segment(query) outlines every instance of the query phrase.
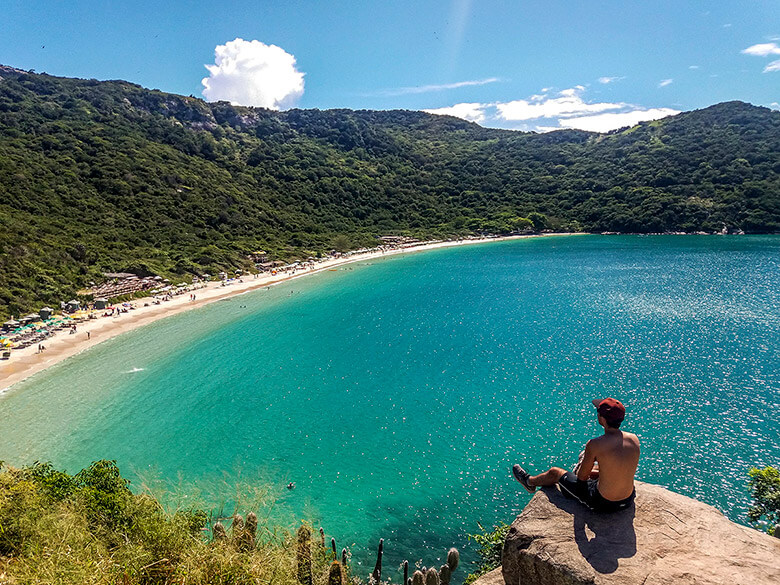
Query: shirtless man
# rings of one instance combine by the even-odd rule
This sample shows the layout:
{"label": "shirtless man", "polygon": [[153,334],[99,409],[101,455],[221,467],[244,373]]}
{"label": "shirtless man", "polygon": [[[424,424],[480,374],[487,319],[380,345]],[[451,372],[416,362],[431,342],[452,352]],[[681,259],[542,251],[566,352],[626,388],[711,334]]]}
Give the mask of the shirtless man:
{"label": "shirtless man", "polygon": [[635,498],[634,479],[640,453],[639,441],[636,435],[619,430],[625,415],[625,406],[614,398],[593,400],[599,423],[604,429],[604,434],[587,442],[584,452],[574,474],[556,466],[541,474],[532,476],[519,465],[513,465],[513,476],[532,494],[538,486],[551,486],[557,483],[565,496],[575,498],[596,512],[612,512],[629,507]]}

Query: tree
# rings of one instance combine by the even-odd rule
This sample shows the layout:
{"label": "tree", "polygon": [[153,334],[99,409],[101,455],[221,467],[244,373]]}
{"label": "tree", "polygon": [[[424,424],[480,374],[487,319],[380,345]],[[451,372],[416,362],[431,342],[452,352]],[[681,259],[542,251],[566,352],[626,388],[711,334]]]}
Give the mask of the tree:
{"label": "tree", "polygon": [[754,503],[748,510],[748,516],[751,522],[760,528],[765,529],[768,534],[780,537],[780,472],[776,467],[768,466],[762,469],[752,468],[749,472],[749,484]]}

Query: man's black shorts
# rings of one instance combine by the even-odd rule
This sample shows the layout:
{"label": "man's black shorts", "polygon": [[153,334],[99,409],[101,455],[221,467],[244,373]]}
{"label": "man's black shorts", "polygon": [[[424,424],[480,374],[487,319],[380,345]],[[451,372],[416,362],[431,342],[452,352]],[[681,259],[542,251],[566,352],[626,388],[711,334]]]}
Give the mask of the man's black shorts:
{"label": "man's black shorts", "polygon": [[626,499],[619,501],[613,501],[605,499],[598,490],[598,480],[592,479],[585,481],[579,480],[575,474],[571,472],[567,472],[558,482],[560,489],[565,496],[576,499],[594,511],[604,513],[619,511],[630,507],[635,497],[635,491]]}

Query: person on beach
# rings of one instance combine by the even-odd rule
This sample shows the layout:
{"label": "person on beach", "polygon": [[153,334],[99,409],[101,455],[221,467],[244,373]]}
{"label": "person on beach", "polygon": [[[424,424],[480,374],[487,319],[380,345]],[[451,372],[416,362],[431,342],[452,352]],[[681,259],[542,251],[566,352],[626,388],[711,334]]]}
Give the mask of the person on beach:
{"label": "person on beach", "polygon": [[514,477],[532,494],[538,486],[552,486],[557,484],[564,495],[577,500],[595,512],[612,512],[628,508],[635,498],[634,479],[640,455],[640,445],[637,436],[619,429],[625,415],[625,406],[614,398],[592,400],[597,412],[597,420],[604,430],[604,435],[588,441],[573,473],[558,467],[553,467],[543,473],[532,476],[518,464],[514,465],[512,471]]}

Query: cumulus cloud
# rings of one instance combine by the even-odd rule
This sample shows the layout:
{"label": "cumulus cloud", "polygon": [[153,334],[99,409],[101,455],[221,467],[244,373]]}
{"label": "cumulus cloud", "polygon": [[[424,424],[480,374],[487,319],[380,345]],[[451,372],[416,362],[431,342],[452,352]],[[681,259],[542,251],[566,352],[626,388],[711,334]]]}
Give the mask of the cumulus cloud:
{"label": "cumulus cloud", "polygon": [[636,125],[640,122],[654,120],[675,115],[681,112],[670,108],[652,108],[650,109],[638,109],[626,112],[606,113],[590,116],[571,118],[559,120],[560,127],[573,129],[577,129],[595,132],[604,132],[623,127]]}
{"label": "cumulus cloud", "polygon": [[771,43],[762,43],[753,45],[741,51],[744,54],[763,57],[773,55],[780,55],[780,46],[773,42]]}
{"label": "cumulus cloud", "polygon": [[428,113],[438,115],[447,115],[461,118],[468,121],[480,123],[484,121],[486,117],[486,104],[476,103],[460,103],[453,106],[422,110]]}
{"label": "cumulus cloud", "polygon": [[604,102],[596,103],[588,103],[583,100],[581,94],[585,89],[582,85],[560,91],[556,97],[551,97],[547,94],[534,95],[525,100],[516,100],[508,102],[495,104],[500,118],[509,121],[519,121],[545,118],[568,117],[576,116],[588,113],[594,113],[623,108],[625,104]]}
{"label": "cumulus cloud", "polygon": [[237,105],[262,107],[276,110],[291,107],[300,98],[304,91],[304,73],[297,70],[295,57],[276,45],[267,45],[257,40],[247,41],[239,37],[215,48],[215,64],[205,65],[210,75],[202,80],[203,87],[202,94],[209,101],[225,100]]}
{"label": "cumulus cloud", "polygon": [[549,88],[545,88],[541,93],[524,99],[505,102],[483,103],[461,103],[448,107],[424,110],[429,113],[454,116],[474,122],[500,127],[541,132],[564,129],[578,129],[597,132],[604,132],[650,120],[678,114],[680,111],[670,108],[647,108],[620,102],[589,102],[584,97],[586,87],[580,85],[551,94]]}
{"label": "cumulus cloud", "polygon": [[428,93],[465,87],[480,86],[498,82],[502,80],[500,78],[492,77],[490,78],[475,80],[469,80],[444,84],[438,84],[404,87],[384,90],[371,95],[394,96]]}
{"label": "cumulus cloud", "polygon": [[665,87],[673,83],[673,79],[665,79],[660,82],[659,83],[658,87]]}

